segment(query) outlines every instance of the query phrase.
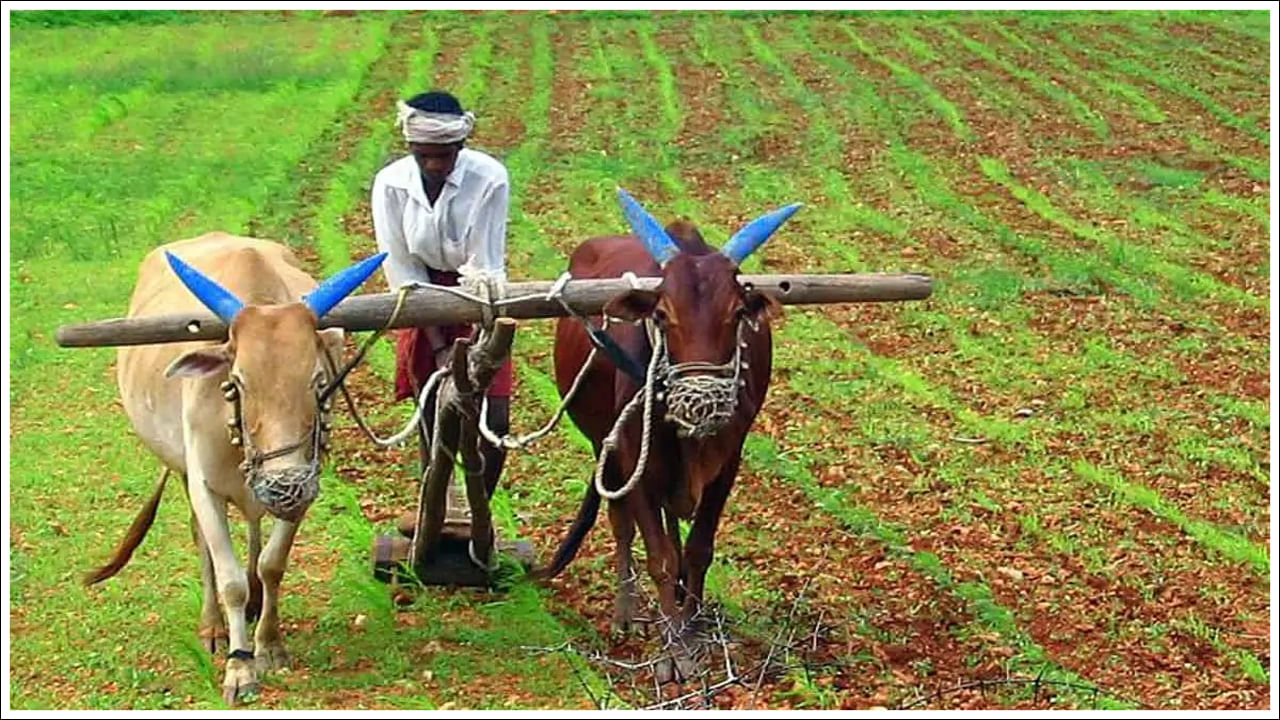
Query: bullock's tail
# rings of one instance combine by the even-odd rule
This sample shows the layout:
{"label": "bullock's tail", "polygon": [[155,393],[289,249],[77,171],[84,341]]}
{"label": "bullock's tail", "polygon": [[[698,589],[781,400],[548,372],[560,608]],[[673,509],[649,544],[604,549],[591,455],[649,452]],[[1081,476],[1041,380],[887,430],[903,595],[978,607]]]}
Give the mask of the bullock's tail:
{"label": "bullock's tail", "polygon": [[150,499],[137,515],[109,562],[86,575],[83,580],[84,586],[92,585],[114,576],[130,561],[133,553],[143,540],[153,524],[170,472],[167,466],[163,471]]}
{"label": "bullock's tail", "polygon": [[537,580],[548,580],[560,574],[574,558],[583,541],[595,523],[600,505],[600,496],[596,491],[594,481],[588,480],[587,491],[570,531],[560,545],[550,565],[532,572],[532,577]]}

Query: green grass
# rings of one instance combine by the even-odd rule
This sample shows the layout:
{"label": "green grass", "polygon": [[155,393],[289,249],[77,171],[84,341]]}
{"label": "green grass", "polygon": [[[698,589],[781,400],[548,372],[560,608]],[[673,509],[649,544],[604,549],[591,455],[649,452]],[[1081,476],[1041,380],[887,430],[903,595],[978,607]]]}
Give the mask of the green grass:
{"label": "green grass", "polygon": [[1019,66],[999,56],[993,49],[982,43],[966,36],[959,30],[950,26],[941,26],[941,30],[948,36],[962,44],[966,49],[1032,87],[1054,102],[1066,108],[1079,124],[1089,128],[1099,139],[1106,139],[1110,134],[1110,128],[1104,117],[1090,107],[1074,94],[1045,79],[1033,71]]}
{"label": "green grass", "polygon": [[1233,534],[1221,530],[1206,523],[1189,519],[1149,489],[1126,481],[1117,474],[1102,470],[1086,462],[1077,462],[1072,469],[1083,478],[1106,487],[1122,499],[1174,524],[1202,543],[1230,560],[1251,565],[1260,575],[1269,576],[1269,556],[1266,549]]}
{"label": "green grass", "polygon": [[[98,129],[92,142],[70,138],[51,145],[33,125],[15,122],[13,259],[12,394],[12,504],[17,532],[11,550],[14,611],[25,640],[15,648],[14,705],[23,707],[122,705],[141,708],[173,706],[218,707],[212,666],[192,648],[199,603],[199,583],[180,490],[173,487],[151,537],[122,576],[95,590],[80,589],[74,580],[116,542],[154,478],[159,465],[144,453],[113,404],[115,392],[111,349],[67,351],[52,347],[52,331],[58,324],[122,315],[139,256],[154,244],[214,228],[240,230],[274,183],[283,178],[354,88],[364,65],[376,57],[383,20],[352,25],[352,51],[339,62],[326,61],[324,83],[264,87],[252,76],[245,87],[216,87],[199,97],[166,81],[152,85],[129,116]],[[68,96],[40,91],[57,76],[43,73],[38,59],[46,54],[64,63],[76,57],[63,49],[75,29],[15,31],[15,105],[29,109],[24,117],[52,116],[60,102],[98,96],[94,78],[108,78],[102,47],[90,44],[77,61],[99,72]],[[321,51],[337,40],[315,24],[295,23],[286,28],[237,27],[243,41],[270,51],[273,62],[301,69],[308,56],[289,53],[290,41],[313,40]],[[178,31],[140,26],[112,33],[131,49],[128,69],[152,62],[157,78],[192,78],[197,68],[169,65],[164,52]],[[238,76],[242,54],[207,55],[207,69],[213,81]],[[61,692],[30,673],[48,665],[51,658],[63,659]],[[212,51],[219,46],[217,27],[194,25],[183,34]],[[297,102],[313,110],[286,127],[269,121]],[[223,120],[212,126],[193,112],[198,107],[222,109]],[[285,616],[297,611],[298,597],[285,598]],[[51,613],[74,622],[42,623]],[[72,552],[71,547],[95,548],[91,553]],[[216,177],[218,193],[204,186]],[[78,212],[67,215],[68,198]],[[248,136],[257,138],[250,154]]]}
{"label": "green grass", "polygon": [[[1115,50],[1106,50],[1093,46],[1085,51],[1090,55],[1098,57],[1109,67],[1126,75],[1131,80],[1140,80],[1152,83],[1164,91],[1187,98],[1200,106],[1222,124],[1254,139],[1264,145],[1269,144],[1269,133],[1242,118],[1230,109],[1217,102],[1212,96],[1188,80],[1165,71],[1163,67],[1142,62],[1131,56],[1132,50],[1122,51],[1121,48],[1130,48],[1130,43],[1107,32],[1103,37]],[[1154,57],[1153,62],[1161,62]]]}
{"label": "green grass", "polygon": [[993,29],[1009,42],[1028,55],[1041,58],[1047,56],[1056,67],[1072,78],[1083,78],[1096,87],[1103,95],[1126,106],[1126,110],[1145,122],[1156,124],[1165,123],[1168,119],[1168,115],[1143,94],[1141,90],[1133,85],[1119,80],[1113,75],[1093,69],[1083,68],[1074,62],[1053,45],[1043,43],[1034,48],[1029,45],[1013,30],[1002,24],[993,24]]}
{"label": "green grass", "polygon": [[[757,437],[749,441],[747,451],[750,461],[773,468],[785,478],[800,485],[819,506],[853,532],[873,537],[884,544],[892,553],[905,556],[913,567],[936,583],[942,590],[955,593],[974,609],[975,621],[984,630],[995,633],[1020,651],[1009,662],[1010,672],[1038,675],[1051,680],[1088,685],[1086,681],[1056,665],[1042,648],[1020,629],[1010,611],[993,599],[990,589],[982,582],[958,582],[937,556],[931,553],[912,551],[909,545],[909,533],[878,518],[872,510],[854,505],[844,500],[838,490],[825,489],[820,486],[803,458],[796,460],[781,456],[771,442]],[[1121,709],[1128,706],[1105,700],[1103,706],[1111,709]],[[1071,701],[1083,704],[1086,698],[1066,693]]]}
{"label": "green grass", "polygon": [[[362,68],[380,48],[375,34],[384,23],[364,22],[345,40],[316,23],[298,23],[289,34],[276,27],[251,24],[238,28],[237,41],[254,49],[225,51],[229,39],[221,25],[117,29],[112,34],[128,51],[93,62],[106,48],[86,30],[33,30],[14,47],[12,61],[31,70],[16,74],[15,96],[31,99],[13,127],[15,138],[22,140],[12,166],[14,214],[12,256],[15,260],[55,257],[81,261],[139,258],[142,251],[178,232],[196,232],[215,227],[233,231],[264,200],[332,114],[356,90]],[[86,34],[85,67],[70,87],[60,64],[74,66],[55,48],[81,45],[67,34]],[[49,131],[62,125],[67,106],[103,108],[102,113],[89,115],[89,126],[68,138]],[[291,117],[291,129],[269,143],[252,141],[264,128],[277,127],[279,117]],[[65,202],[49,188],[64,188],[81,206],[73,216],[65,215]],[[218,119],[213,130],[203,109],[212,105],[238,108]],[[339,43],[356,43],[352,52],[333,54]],[[37,61],[50,53],[59,60],[50,68]],[[211,196],[210,201],[192,206],[192,196]],[[169,54],[174,44],[186,48],[176,59]],[[291,42],[302,48],[315,44],[311,52],[296,52]],[[311,108],[309,113],[292,112],[297,107]]]}
{"label": "green grass", "polygon": [[[573,690],[560,679],[577,684],[567,672],[530,672],[531,667],[563,668],[561,659],[549,664],[517,652],[493,664],[492,650],[511,648],[513,628],[532,645],[553,645],[565,640],[563,628],[542,609],[539,594],[526,585],[482,611],[494,632],[480,632],[454,622],[408,630],[398,626],[386,588],[369,577],[366,557],[375,532],[361,514],[358,491],[329,472],[324,481],[325,497],[302,535],[291,571],[293,593],[285,593],[284,617],[314,614],[317,630],[346,631],[357,614],[369,618],[359,637],[325,639],[307,632],[291,633],[291,647],[300,662],[315,673],[292,683],[273,678],[267,684],[284,684],[283,706],[313,707],[344,685],[372,699],[383,689],[382,705],[433,706],[450,701],[499,707],[508,702],[507,695],[476,694],[458,683],[478,670],[527,678],[507,689],[570,703]],[[48,610],[67,602],[96,619],[34,636],[17,661],[35,652],[49,656],[101,658],[70,672],[67,677],[82,677],[84,687],[114,687],[110,695],[69,694],[59,699],[24,693],[22,681],[14,682],[18,706],[79,705],[183,706],[216,707],[220,673],[192,642],[200,595],[181,513],[182,493],[172,489],[168,507],[133,565],[101,590],[60,592],[52,603],[46,592],[56,585],[49,573],[65,574],[67,555],[21,550],[45,534],[60,538],[62,523],[29,534],[14,555],[14,601],[36,603]],[[48,330],[71,318],[118,316],[134,265],[124,260],[95,264],[87,281],[71,286],[54,278],[86,273],[88,264],[54,260],[16,264],[15,273],[24,290],[15,293],[15,307],[24,317],[15,331],[30,339],[23,362],[33,369],[15,373],[15,421],[33,428],[14,443],[14,460],[24,465],[13,480],[21,491],[14,510],[33,518],[41,513],[31,503],[49,504],[48,482],[57,482],[75,461],[66,453],[40,450],[66,443],[62,425],[45,414],[47,406],[19,388],[34,388],[33,373],[61,367],[80,376],[104,378],[90,394],[83,387],[67,386],[56,406],[79,408],[84,417],[106,420],[74,433],[76,446],[94,449],[104,474],[118,479],[119,488],[101,484],[92,496],[68,498],[63,517],[76,517],[101,505],[100,523],[78,531],[94,533],[93,547],[109,546],[134,512],[132,501],[120,505],[114,498],[140,496],[152,481],[154,463],[131,441],[122,416],[93,409],[114,391],[105,371],[109,350],[66,352],[48,346]],[[344,166],[335,169],[311,227],[327,271],[346,266],[350,255],[347,237],[335,229],[382,158],[385,140],[366,141]],[[468,649],[432,664],[442,689],[422,692],[412,648],[440,639]],[[323,570],[296,556],[306,552],[312,562],[329,557],[335,564],[329,588],[315,583]],[[118,600],[128,596],[152,609],[152,619],[141,624]],[[438,617],[458,600],[427,600],[416,612]],[[140,634],[185,650],[156,662],[154,648]],[[156,574],[157,562],[174,568],[165,581],[139,585],[130,579]],[[371,49],[382,50],[386,26],[377,24],[367,36]],[[282,136],[273,142],[294,143],[298,157],[313,136]],[[104,636],[88,630],[94,623],[112,620],[120,632]],[[340,681],[363,656],[380,658],[346,681]],[[122,641],[135,650],[124,654],[94,651],[96,644],[119,648]],[[326,86],[341,100],[354,86],[336,81]],[[248,207],[231,228],[242,225],[256,208]],[[136,663],[152,663],[161,670],[133,670]],[[100,559],[72,556],[85,566]],[[416,678],[406,689],[396,677]],[[326,118],[311,118],[317,130]],[[291,168],[277,168],[278,177]]]}
{"label": "green grass", "polygon": [[211,13],[186,13],[179,11],[151,11],[107,10],[47,11],[14,11],[10,17],[10,27],[15,28],[60,28],[90,26],[176,24],[186,24],[206,22],[211,18]]}
{"label": "green grass", "polygon": [[887,67],[902,84],[918,93],[926,103],[941,115],[959,139],[963,141],[972,141],[976,138],[955,106],[921,78],[919,74],[909,68],[878,53],[871,47],[851,28],[844,26],[844,30],[855,48],[877,62]]}
{"label": "green grass", "polygon": [[1106,251],[1112,264],[1138,274],[1152,275],[1168,283],[1180,299],[1216,298],[1260,308],[1267,303],[1264,299],[1218,281],[1211,276],[1162,260],[1152,250],[1125,242],[1111,233],[1074,217],[1059,208],[1044,194],[1019,182],[1002,162],[995,158],[982,158],[980,165],[987,176],[1004,187],[1017,199],[1042,218],[1069,231],[1075,236],[1095,244]]}
{"label": "green grass", "polygon": [[[885,528],[874,514],[863,508],[842,512],[839,508],[819,502],[821,506],[830,513],[837,514],[846,525],[857,532],[866,532],[892,547],[901,546],[907,541],[900,531]],[[971,603],[980,617],[985,616],[989,624],[1002,622],[991,618],[1000,618],[1008,615],[1006,610],[1002,616],[999,608],[990,601],[989,592],[985,595],[975,586],[970,585],[963,589],[962,598]],[[926,561],[919,569],[933,572],[925,572],[946,589],[949,585],[945,571],[938,567],[935,561]],[[775,455],[763,459],[757,454],[748,456],[748,464],[777,472],[780,462]],[[910,390],[928,395],[931,391],[920,383],[919,379],[908,374],[899,374],[897,380]],[[757,46],[754,51],[766,62],[778,66],[777,59]],[[767,187],[748,173],[743,180],[743,184],[756,188]],[[824,141],[821,136],[824,128],[817,124],[813,144],[820,146]],[[986,423],[984,429],[999,432],[1003,425]],[[788,324],[787,337],[792,335],[791,330],[798,321],[793,318]],[[802,483],[808,493],[814,488],[811,476],[808,483]],[[879,371],[888,371],[892,369],[890,365],[876,365]],[[785,186],[781,185],[773,192],[787,192]],[[937,401],[933,398],[926,398],[926,402]],[[971,417],[972,422],[981,422],[975,417]],[[790,87],[795,91],[795,84],[793,80]],[[875,358],[867,358],[870,362],[875,363]],[[785,473],[784,477],[796,480]],[[826,395],[815,391],[814,395]],[[1009,626],[1006,618],[1003,626]],[[749,33],[748,40],[754,39]],[[766,189],[758,192],[771,192]]]}
{"label": "green grass", "polygon": [[[932,197],[936,197],[940,196],[940,191],[937,190],[937,188],[932,188],[931,192],[927,194]],[[814,389],[812,388],[811,387],[809,392],[814,392]],[[1201,537],[1207,537],[1206,534],[1201,534]],[[911,313],[910,309],[905,313]],[[922,387],[916,386],[920,389],[925,389]],[[969,213],[972,214],[972,210],[970,210]],[[909,388],[909,386],[904,386],[905,388]],[[914,386],[914,379],[912,385]]]}

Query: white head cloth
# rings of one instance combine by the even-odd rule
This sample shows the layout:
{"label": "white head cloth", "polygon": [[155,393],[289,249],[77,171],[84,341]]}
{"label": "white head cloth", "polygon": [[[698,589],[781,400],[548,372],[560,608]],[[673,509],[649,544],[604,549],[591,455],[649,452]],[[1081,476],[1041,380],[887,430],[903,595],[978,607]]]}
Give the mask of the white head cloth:
{"label": "white head cloth", "polygon": [[396,125],[401,127],[406,141],[411,143],[448,144],[464,140],[471,134],[475,121],[474,113],[468,112],[460,115],[441,113],[425,112],[409,106],[402,101],[398,101]]}

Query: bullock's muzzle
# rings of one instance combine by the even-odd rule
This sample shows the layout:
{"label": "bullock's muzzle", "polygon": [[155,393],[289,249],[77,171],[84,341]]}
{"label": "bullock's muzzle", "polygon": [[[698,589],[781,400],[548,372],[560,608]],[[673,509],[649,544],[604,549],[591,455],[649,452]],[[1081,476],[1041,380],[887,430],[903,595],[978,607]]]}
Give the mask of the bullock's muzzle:
{"label": "bullock's muzzle", "polygon": [[678,436],[686,438],[701,438],[715,435],[732,420],[736,407],[738,383],[735,377],[716,377],[708,375],[668,376],[666,382],[666,419],[676,424]]}
{"label": "bullock's muzzle", "polygon": [[310,460],[307,465],[267,471],[262,468],[266,461],[291,454],[304,446],[305,440],[266,453],[260,452],[255,448],[249,435],[244,431],[240,394],[234,383],[227,381],[220,387],[233,408],[233,414],[228,423],[231,444],[243,447],[244,461],[240,466],[246,477],[247,484],[254,497],[273,516],[289,522],[299,522],[319,493],[319,475],[321,454],[327,443],[329,430],[328,417],[329,406],[327,397],[317,396],[318,417],[311,434]]}
{"label": "bullock's muzzle", "polygon": [[[724,365],[699,362],[671,364],[669,356],[661,358],[657,372],[665,390],[666,420],[676,425],[678,437],[699,439],[716,435],[732,421],[737,409],[739,389],[746,384],[741,371],[749,366],[742,358],[742,350],[746,348],[745,335],[748,321],[744,319],[738,325],[734,358]],[[654,350],[665,354],[665,341]]]}
{"label": "bullock's muzzle", "polygon": [[309,465],[269,471],[257,469],[250,472],[248,482],[250,488],[256,500],[262,504],[272,515],[282,520],[295,523],[300,521],[308,508],[318,495],[320,490],[319,469],[315,463]]}

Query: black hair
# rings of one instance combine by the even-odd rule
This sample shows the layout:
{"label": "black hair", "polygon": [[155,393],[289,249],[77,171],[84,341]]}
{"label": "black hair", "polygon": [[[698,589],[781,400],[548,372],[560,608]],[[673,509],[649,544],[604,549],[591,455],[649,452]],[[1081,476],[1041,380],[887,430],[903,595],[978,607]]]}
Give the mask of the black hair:
{"label": "black hair", "polygon": [[444,91],[434,90],[429,92],[419,94],[406,101],[407,105],[420,111],[427,112],[463,115],[464,111],[458,99],[453,94]]}

